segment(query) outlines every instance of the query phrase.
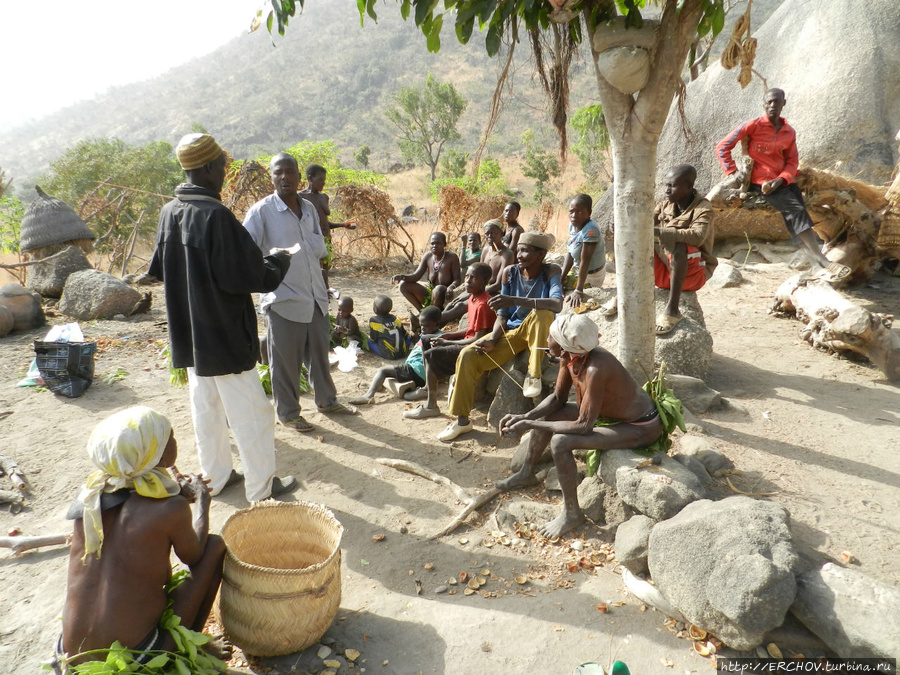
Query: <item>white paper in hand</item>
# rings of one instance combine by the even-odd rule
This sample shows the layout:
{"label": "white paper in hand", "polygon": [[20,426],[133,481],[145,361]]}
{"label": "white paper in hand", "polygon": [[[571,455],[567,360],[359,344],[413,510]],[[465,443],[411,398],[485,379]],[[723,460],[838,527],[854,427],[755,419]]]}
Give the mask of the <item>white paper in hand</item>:
{"label": "white paper in hand", "polygon": [[299,242],[289,248],[285,248],[273,247],[270,251],[270,255],[273,255],[279,251],[283,251],[291,255],[298,253],[301,249]]}

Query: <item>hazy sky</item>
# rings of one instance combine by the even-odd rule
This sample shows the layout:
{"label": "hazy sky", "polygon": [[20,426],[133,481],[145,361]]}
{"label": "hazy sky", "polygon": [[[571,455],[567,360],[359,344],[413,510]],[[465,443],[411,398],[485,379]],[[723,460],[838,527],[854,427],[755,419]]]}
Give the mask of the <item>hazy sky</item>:
{"label": "hazy sky", "polygon": [[151,0],[145,3],[134,0],[44,0],[34,3],[0,0],[0,133],[81,100],[91,98],[113,86],[150,78],[193,58],[207,53],[247,31],[255,13],[266,0]]}

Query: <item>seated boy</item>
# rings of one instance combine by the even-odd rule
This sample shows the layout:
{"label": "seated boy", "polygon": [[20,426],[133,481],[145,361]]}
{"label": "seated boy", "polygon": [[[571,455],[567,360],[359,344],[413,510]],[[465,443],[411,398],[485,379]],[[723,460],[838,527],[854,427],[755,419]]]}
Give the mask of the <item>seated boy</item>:
{"label": "seated boy", "polygon": [[406,331],[401,322],[397,317],[390,313],[392,309],[392,300],[384,295],[377,295],[373,303],[373,311],[376,315],[369,319],[369,338],[367,342],[369,351],[383,358],[394,360],[405,357],[409,352],[409,341]]}
{"label": "seated boy", "polygon": [[[405,390],[413,387],[420,388],[425,386],[425,367],[423,359],[423,344],[420,338],[403,365],[382,367],[376,373],[367,392],[362,396],[349,401],[355,405],[364,405],[372,402],[376,391],[392,377],[396,384],[390,390],[398,396],[402,396]],[[438,323],[442,313],[437,307],[429,306],[422,310],[419,317],[423,334],[433,334],[438,332]]]}
{"label": "seated boy", "polygon": [[466,330],[445,334],[441,337],[430,337],[424,353],[425,363],[425,381],[427,392],[426,403],[403,413],[404,417],[410,419],[423,419],[440,415],[437,400],[438,379],[454,375],[458,356],[465,346],[471,344],[488,334],[493,327],[496,320],[496,313],[487,305],[491,296],[485,289],[491,278],[492,271],[489,265],[480,262],[472,265],[467,269],[464,281],[465,289],[469,297],[467,304],[468,324]]}
{"label": "seated boy", "polygon": [[[222,538],[208,534],[210,494],[201,476],[173,478],[168,470],[177,458],[177,446],[169,419],[148,407],[136,406],[110,416],[94,429],[88,443],[88,455],[99,470],[91,474],[66,516],[75,520],[69,559],[67,592],[63,615],[63,627],[52,665],[60,672],[65,671],[67,658],[92,650],[102,651],[72,661],[105,660],[105,651],[116,641],[138,653],[133,659],[143,664],[161,651],[174,651],[177,645],[172,635],[159,625],[169,602],[182,625],[197,632],[202,631],[220,584],[225,547]],[[173,548],[179,559],[190,568],[190,578],[168,594],[164,588],[172,576],[170,555]]]}
{"label": "seated boy", "polygon": [[360,345],[364,344],[362,338],[357,320],[353,315],[354,307],[354,302],[352,298],[348,296],[344,296],[338,304],[334,328],[331,335],[331,345],[336,346],[343,345],[345,340],[356,340]]}

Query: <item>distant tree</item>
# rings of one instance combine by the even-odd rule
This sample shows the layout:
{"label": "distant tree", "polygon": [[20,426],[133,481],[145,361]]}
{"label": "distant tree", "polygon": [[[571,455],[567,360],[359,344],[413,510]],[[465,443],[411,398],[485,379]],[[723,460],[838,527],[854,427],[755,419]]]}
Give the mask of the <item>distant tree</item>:
{"label": "distant tree", "polygon": [[357,163],[360,166],[364,169],[367,169],[368,167],[371,150],[368,145],[363,145],[358,149],[354,155],[354,159]]}
{"label": "distant tree", "polygon": [[561,175],[562,170],[557,157],[536,145],[533,131],[529,129],[522,133],[522,140],[525,146],[525,155],[522,170],[524,176],[535,180],[535,194],[534,201],[538,203],[553,196],[548,184]]}
{"label": "distant tree", "polygon": [[576,134],[576,139],[572,146],[573,151],[579,159],[585,176],[591,181],[596,181],[605,167],[606,161],[609,157],[609,148],[610,142],[601,104],[581,107],[574,112],[570,121],[572,127]]}
{"label": "distant tree", "polygon": [[411,86],[400,89],[392,97],[393,105],[385,111],[385,116],[396,128],[399,133],[399,146],[406,161],[421,162],[430,167],[431,181],[435,180],[436,170],[445,144],[461,138],[457,130],[458,121],[468,105],[466,99],[460,95],[452,84],[439,82],[429,72],[423,87]]}
{"label": "distant tree", "polygon": [[469,158],[469,154],[453,148],[448,148],[441,159],[442,177],[455,179],[464,177],[466,171],[466,165]]}
{"label": "distant tree", "polygon": [[[117,251],[134,232],[136,239],[151,237],[156,230],[159,210],[184,177],[170,144],[163,141],[155,141],[142,146],[133,146],[119,139],[98,138],[85,140],[70,148],[51,164],[50,173],[37,181],[46,192],[78,210],[84,204],[83,217],[97,214],[86,222],[98,237],[98,249]],[[83,204],[89,196],[92,203]],[[109,186],[101,186],[105,181]]]}

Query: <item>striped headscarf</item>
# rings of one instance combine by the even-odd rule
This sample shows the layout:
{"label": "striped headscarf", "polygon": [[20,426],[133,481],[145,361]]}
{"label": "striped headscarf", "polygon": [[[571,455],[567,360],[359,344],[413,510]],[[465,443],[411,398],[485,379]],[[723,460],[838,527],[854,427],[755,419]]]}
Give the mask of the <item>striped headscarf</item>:
{"label": "striped headscarf", "polygon": [[89,475],[79,497],[83,504],[83,522],[85,541],[85,558],[93,553],[99,557],[103,542],[103,526],[101,510],[101,495],[125,488],[131,488],[144,497],[161,499],[180,493],[179,487],[166,468],[157,467],[171,436],[172,428],[168,419],[160,413],[145,406],[136,406],[114,414],[98,424],[89,439],[87,448],[91,461],[100,469]]}

